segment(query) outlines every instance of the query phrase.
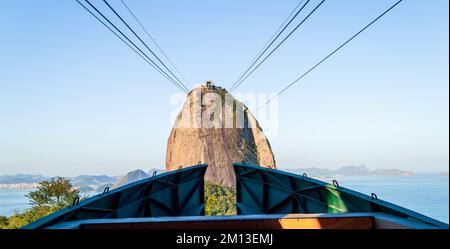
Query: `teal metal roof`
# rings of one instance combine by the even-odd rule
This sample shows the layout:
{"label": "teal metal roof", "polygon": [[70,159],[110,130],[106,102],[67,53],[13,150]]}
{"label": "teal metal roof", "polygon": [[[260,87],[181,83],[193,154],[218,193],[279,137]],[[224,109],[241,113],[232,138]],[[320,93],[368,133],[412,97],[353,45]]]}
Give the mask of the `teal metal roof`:
{"label": "teal metal roof", "polygon": [[49,215],[22,228],[26,229],[45,228],[58,223],[91,219],[110,219],[133,218],[151,217],[168,216],[193,216],[204,215],[204,175],[206,171],[207,165],[198,165],[158,175],[139,181],[124,186],[110,191],[106,188],[104,193],[94,196],[79,203],[74,200],[74,205]]}
{"label": "teal metal roof", "polygon": [[335,181],[331,184],[310,178],[305,173],[303,176],[268,168],[243,164],[233,164],[236,175],[237,207],[238,215],[263,214],[295,214],[334,213],[384,213],[407,219],[418,221],[432,225],[438,228],[448,228],[448,224],[436,220],[413,211],[379,199],[375,194],[368,196],[358,192],[342,187]]}

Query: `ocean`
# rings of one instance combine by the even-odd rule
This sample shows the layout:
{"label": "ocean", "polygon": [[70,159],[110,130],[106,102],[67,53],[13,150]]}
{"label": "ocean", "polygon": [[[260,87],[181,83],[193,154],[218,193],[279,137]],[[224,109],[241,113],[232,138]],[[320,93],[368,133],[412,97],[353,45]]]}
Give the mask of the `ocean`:
{"label": "ocean", "polygon": [[[414,176],[400,177],[396,176],[388,177],[373,176],[343,177],[336,178],[341,186],[366,194],[376,193],[379,199],[385,200],[444,222],[449,223],[449,176],[443,176],[419,174]],[[24,195],[30,190],[0,190],[0,216],[9,216],[13,214],[15,210],[22,211],[29,207],[28,200]]]}
{"label": "ocean", "polygon": [[6,190],[0,189],[0,216],[8,216],[6,217],[13,215],[15,211],[19,211],[20,212],[24,210],[29,207],[28,197],[27,199],[25,196],[30,190]]}
{"label": "ocean", "polygon": [[374,192],[380,200],[384,200],[441,221],[449,224],[449,176],[443,176],[423,174],[418,174],[413,176],[391,176],[385,177],[373,176],[343,177],[337,179],[340,186],[354,190],[369,195]]}

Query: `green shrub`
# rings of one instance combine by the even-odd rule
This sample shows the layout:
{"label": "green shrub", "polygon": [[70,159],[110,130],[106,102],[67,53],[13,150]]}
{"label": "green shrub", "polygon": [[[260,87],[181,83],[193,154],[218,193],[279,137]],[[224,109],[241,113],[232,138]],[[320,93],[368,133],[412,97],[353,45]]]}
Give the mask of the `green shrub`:
{"label": "green shrub", "polygon": [[216,185],[210,182],[205,182],[205,215],[210,216],[219,216],[232,215],[236,215],[237,211],[236,210],[236,192],[232,188]]}

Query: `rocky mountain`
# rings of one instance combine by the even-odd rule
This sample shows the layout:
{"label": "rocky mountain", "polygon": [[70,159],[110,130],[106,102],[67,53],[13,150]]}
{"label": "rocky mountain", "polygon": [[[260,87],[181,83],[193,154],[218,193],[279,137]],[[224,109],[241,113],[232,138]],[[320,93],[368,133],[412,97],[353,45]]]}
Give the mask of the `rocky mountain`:
{"label": "rocky mountain", "polygon": [[106,185],[99,187],[99,191],[100,189],[102,192],[105,187],[116,188],[137,181],[150,177],[156,172],[156,175],[158,175],[165,172],[165,170],[155,168],[150,170],[147,173],[142,170],[138,169],[127,173],[125,176],[117,177],[116,182],[115,180],[114,184]]}
{"label": "rocky mountain", "polygon": [[126,175],[120,178],[113,184],[113,188],[116,188],[130,183],[144,179],[149,177],[152,175],[149,175],[142,170],[138,169],[127,173]]}
{"label": "rocky mountain", "polygon": [[180,166],[185,167],[200,164],[208,164],[205,180],[219,185],[231,187],[235,187],[235,176],[232,164],[236,162],[242,162],[276,168],[276,163],[270,145],[258,122],[245,105],[235,99],[224,89],[208,83],[206,85],[196,88],[189,93],[182,109],[177,117],[167,142],[166,159],[166,171],[177,170]]}

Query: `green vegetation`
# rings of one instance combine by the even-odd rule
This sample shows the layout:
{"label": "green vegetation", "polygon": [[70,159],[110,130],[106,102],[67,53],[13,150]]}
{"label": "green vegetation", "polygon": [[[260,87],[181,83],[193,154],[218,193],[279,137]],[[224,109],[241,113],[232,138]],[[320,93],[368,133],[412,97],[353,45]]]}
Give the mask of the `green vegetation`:
{"label": "green vegetation", "polygon": [[0,216],[0,228],[6,228],[6,227],[8,224],[8,218],[4,216]]}
{"label": "green vegetation", "polygon": [[216,185],[210,182],[205,182],[205,215],[210,216],[236,215],[237,211],[236,210],[236,192],[232,188]]}
{"label": "green vegetation", "polygon": [[0,215],[0,229],[17,229],[41,218],[49,214],[66,207],[72,204],[73,199],[79,194],[78,190],[74,189],[70,181],[62,177],[58,177],[50,180],[41,182],[36,190],[31,192],[26,195],[29,199],[32,207],[26,210],[22,213],[17,212],[9,218]]}

